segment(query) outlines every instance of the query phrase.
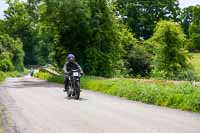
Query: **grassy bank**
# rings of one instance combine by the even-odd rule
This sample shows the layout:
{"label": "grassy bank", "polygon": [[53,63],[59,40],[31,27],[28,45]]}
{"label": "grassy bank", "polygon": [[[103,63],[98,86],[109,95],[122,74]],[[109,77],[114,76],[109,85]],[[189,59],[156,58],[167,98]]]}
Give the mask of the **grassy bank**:
{"label": "grassy bank", "polygon": [[[163,81],[151,82],[145,82],[141,80],[123,79],[109,79],[93,77],[83,77],[81,80],[81,87],[89,90],[96,91],[107,94],[126,98],[127,99],[136,101],[140,101],[144,103],[151,104],[173,108],[191,111],[196,112],[200,112],[200,87],[195,87],[190,84],[191,83],[176,84]],[[47,73],[43,73],[41,72],[34,75],[37,77],[41,79],[47,80],[51,82],[63,83],[63,76],[54,76]]]}
{"label": "grassy bank", "polygon": [[4,73],[0,71],[0,81],[2,81],[6,78],[5,77]]}
{"label": "grassy bank", "polygon": [[3,108],[0,103],[0,133],[3,133],[3,127],[2,129],[3,125],[2,120]]}
{"label": "grassy bank", "polygon": [[28,70],[23,71],[25,72],[12,71],[14,72],[1,72],[0,70],[0,81],[2,81],[7,77],[18,77],[28,74]]}
{"label": "grassy bank", "polygon": [[190,53],[191,57],[192,57],[190,61],[190,62],[199,76],[200,76],[200,53]]}

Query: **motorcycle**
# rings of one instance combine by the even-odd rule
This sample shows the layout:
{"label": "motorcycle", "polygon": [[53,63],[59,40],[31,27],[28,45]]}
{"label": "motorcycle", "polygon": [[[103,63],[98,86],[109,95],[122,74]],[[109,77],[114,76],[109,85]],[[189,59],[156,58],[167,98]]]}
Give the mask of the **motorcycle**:
{"label": "motorcycle", "polygon": [[80,70],[76,69],[78,70],[73,70],[68,73],[67,76],[68,80],[68,84],[67,86],[65,82],[65,87],[67,87],[67,91],[65,92],[67,92],[67,96],[70,97],[74,96],[76,98],[74,99],[79,99],[80,95],[80,76],[81,78]]}

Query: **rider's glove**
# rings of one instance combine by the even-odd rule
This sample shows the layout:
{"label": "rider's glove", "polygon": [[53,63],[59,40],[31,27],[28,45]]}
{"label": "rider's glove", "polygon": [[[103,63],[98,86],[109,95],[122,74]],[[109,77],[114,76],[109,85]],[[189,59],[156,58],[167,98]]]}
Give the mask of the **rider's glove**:
{"label": "rider's glove", "polygon": [[83,71],[81,74],[80,72],[81,76],[85,76],[84,75]]}

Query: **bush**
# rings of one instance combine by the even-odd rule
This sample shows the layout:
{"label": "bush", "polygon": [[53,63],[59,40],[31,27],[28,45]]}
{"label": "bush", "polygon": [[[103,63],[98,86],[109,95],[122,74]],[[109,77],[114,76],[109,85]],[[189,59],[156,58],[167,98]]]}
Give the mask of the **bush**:
{"label": "bush", "polygon": [[121,75],[128,76],[135,76],[133,77],[141,76],[143,77],[148,75],[150,70],[150,60],[148,52],[143,48],[143,42],[139,42],[134,36],[128,29],[127,27],[122,24],[121,23],[120,32],[120,36],[122,48],[123,48],[122,63],[124,67],[122,70],[123,74]]}
{"label": "bush", "polygon": [[140,76],[145,77],[143,76],[148,76],[150,72],[150,56],[144,48],[140,47],[136,47],[134,48],[129,52],[127,58],[127,62],[126,66],[130,76],[134,76],[135,77]]}
{"label": "bush", "polygon": [[191,81],[195,81],[200,80],[198,78],[198,74],[197,74],[192,70],[194,69],[188,69],[188,70],[180,72],[181,73],[178,73],[174,79],[175,80],[184,80]]}
{"label": "bush", "polygon": [[5,77],[4,73],[0,71],[0,81],[2,81],[6,78]]}
{"label": "bush", "polygon": [[14,69],[13,63],[12,63],[10,59],[3,59],[5,60],[1,60],[0,63],[0,71],[8,72],[9,71],[13,71]]}

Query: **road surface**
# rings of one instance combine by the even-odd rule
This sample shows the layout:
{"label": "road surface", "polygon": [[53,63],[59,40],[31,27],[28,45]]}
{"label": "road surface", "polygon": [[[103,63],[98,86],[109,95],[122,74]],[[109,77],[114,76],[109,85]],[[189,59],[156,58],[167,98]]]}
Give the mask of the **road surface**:
{"label": "road surface", "polygon": [[10,78],[8,79],[0,85],[0,101],[6,108],[6,116],[4,121],[6,133],[200,133],[200,114],[187,112],[144,104],[123,99],[94,92],[84,90],[82,91],[80,100],[68,99],[62,89],[62,85],[50,83],[48,82],[28,77],[24,77],[20,78]]}

